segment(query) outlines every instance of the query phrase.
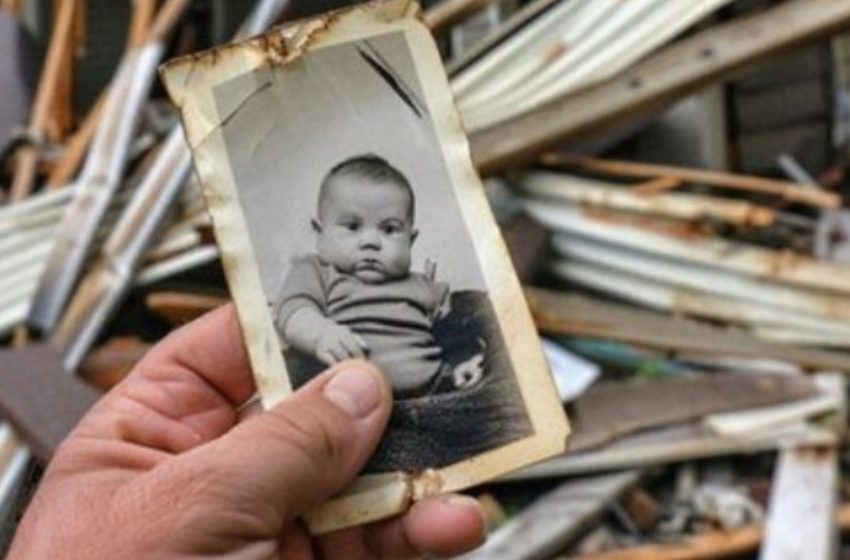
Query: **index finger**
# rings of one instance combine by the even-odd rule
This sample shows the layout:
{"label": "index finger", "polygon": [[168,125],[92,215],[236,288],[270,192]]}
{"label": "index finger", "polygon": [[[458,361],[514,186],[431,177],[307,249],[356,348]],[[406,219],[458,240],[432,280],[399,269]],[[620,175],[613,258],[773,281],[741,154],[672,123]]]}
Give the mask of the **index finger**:
{"label": "index finger", "polygon": [[200,378],[214,389],[234,406],[239,406],[254,394],[255,386],[240,324],[233,304],[227,304],[178,329],[153,348],[137,367],[137,374],[145,378],[156,380],[163,373],[162,364],[175,364]]}

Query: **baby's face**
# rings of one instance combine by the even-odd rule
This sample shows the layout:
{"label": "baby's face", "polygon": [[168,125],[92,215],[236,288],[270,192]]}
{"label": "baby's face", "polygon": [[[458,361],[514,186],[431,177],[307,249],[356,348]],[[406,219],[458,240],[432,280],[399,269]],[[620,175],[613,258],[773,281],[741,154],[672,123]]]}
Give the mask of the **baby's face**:
{"label": "baby's face", "polygon": [[412,222],[410,194],[403,188],[391,182],[381,182],[353,177],[342,176],[331,179],[317,221],[314,226],[318,234],[318,251],[321,258],[341,272],[353,275],[364,283],[375,284],[406,277],[409,273],[411,262],[411,248],[416,235]]}

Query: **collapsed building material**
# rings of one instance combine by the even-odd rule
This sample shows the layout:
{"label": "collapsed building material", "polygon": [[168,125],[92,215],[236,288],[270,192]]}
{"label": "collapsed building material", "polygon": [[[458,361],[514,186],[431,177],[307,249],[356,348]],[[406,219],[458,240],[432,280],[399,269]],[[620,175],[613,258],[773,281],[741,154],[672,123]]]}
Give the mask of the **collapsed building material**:
{"label": "collapsed building material", "polygon": [[675,178],[685,182],[718,188],[773,196],[790,203],[798,203],[825,209],[834,209],[840,207],[841,199],[837,194],[828,192],[814,184],[806,184],[802,185],[773,179],[736,174],[714,170],[694,169],[681,167],[573,156],[559,153],[548,153],[541,158],[542,164],[565,168],[570,168],[620,177],[635,179]]}
{"label": "collapsed building material", "polygon": [[617,296],[621,299],[659,310],[725,322],[731,325],[741,325],[763,340],[778,342],[791,342],[801,345],[831,346],[845,348],[850,347],[850,326],[840,321],[819,317],[804,313],[791,314],[790,310],[726,296],[718,296],[677,286],[662,278],[658,280],[618,269],[575,260],[559,261],[551,264],[552,269],[560,278]]}
{"label": "collapsed building material", "polygon": [[561,201],[577,206],[622,211],[688,221],[696,221],[709,218],[740,226],[767,227],[775,223],[776,213],[773,209],[745,201],[733,200],[683,193],[667,193],[663,196],[654,196],[640,192],[640,187],[634,188],[557,173],[537,171],[522,175],[517,180],[521,194],[556,202]]}
{"label": "collapsed building material", "polygon": [[565,96],[616,75],[727,3],[731,0],[703,0],[699,2],[675,3],[656,0],[641,0],[624,4],[616,0],[573,0],[554,7],[511,38],[496,47],[454,78],[454,87],[465,125],[472,130],[479,130],[513,118],[556,98]]}
{"label": "collapsed building material", "polygon": [[[776,560],[791,557],[829,560],[837,555],[836,545],[837,529],[834,513],[838,497],[839,463],[839,451],[836,444],[817,447],[801,446],[781,450],[771,493],[764,542],[760,556],[760,560]],[[836,375],[820,375],[818,379],[828,395],[840,403],[836,416],[831,423],[838,436],[846,432],[847,412],[846,386],[844,377]]]}
{"label": "collapsed building material", "polygon": [[802,377],[764,374],[714,374],[671,378],[655,381],[611,382],[594,385],[586,394],[579,397],[573,405],[571,417],[574,429],[569,448],[573,452],[580,452],[598,448],[633,433],[699,419],[710,414],[796,401],[817,394],[812,382]]}
{"label": "collapsed building material", "polygon": [[585,533],[604,513],[612,501],[616,500],[631,487],[638,483],[642,475],[641,471],[628,471],[596,477],[572,480],[547,493],[488,537],[488,542],[480,549],[462,557],[463,560],[547,560],[571,544]]}
{"label": "collapsed building material", "polygon": [[741,455],[750,455],[777,450],[790,445],[835,445],[835,436],[833,432],[803,422],[799,422],[744,434],[728,435],[719,435],[701,422],[659,429],[626,437],[599,450],[582,453],[567,454],[504,477],[504,481],[538,480],[592,474],[628,469],[651,467],[696,460]]}
{"label": "collapsed building material", "polygon": [[609,215],[599,218],[567,205],[553,205],[531,200],[527,204],[527,209],[534,218],[550,229],[563,233],[588,237],[596,241],[628,248],[637,252],[730,272],[784,285],[822,292],[850,295],[850,266],[818,260],[799,253],[788,251],[777,251],[756,246],[698,234],[678,237],[647,226],[639,227],[634,223]]}
{"label": "collapsed building material", "polygon": [[12,201],[18,201],[27,197],[32,189],[36,178],[39,156],[39,145],[46,137],[57,95],[60,91],[59,85],[63,63],[67,54],[73,50],[71,46],[74,29],[75,16],[81,4],[80,0],[66,0],[60,4],[40,80],[27,131],[28,138],[15,152],[15,170],[9,194]]}
{"label": "collapsed building material", "polygon": [[850,356],[840,353],[770,343],[763,341],[744,331],[718,328],[681,318],[674,318],[625,306],[601,302],[584,297],[531,288],[526,290],[528,301],[538,327],[544,332],[559,335],[576,335],[611,339],[643,346],[679,352],[688,352],[732,356],[773,358],[801,365],[805,368],[823,369],[850,373]]}
{"label": "collapsed building material", "polygon": [[0,379],[0,413],[5,420],[10,423],[24,440],[37,458],[46,464],[60,444],[83,415],[100,396],[100,392],[84,381],[73,376],[57,375],[55,349],[43,346],[28,349],[24,362],[19,349],[0,351],[0,370],[4,372]]}
{"label": "collapsed building material", "polygon": [[[115,280],[106,285],[95,276],[104,276],[103,268],[92,270],[92,281],[79,289],[68,311],[68,318],[53,331],[60,318],[65,300],[69,297],[81,266],[87,255],[91,239],[87,240],[83,251],[71,246],[56,252],[78,255],[79,259],[66,263],[60,259],[53,260],[59,269],[53,271],[60,280],[53,286],[50,267],[45,274],[49,285],[36,296],[33,308],[53,310],[38,316],[48,318],[40,323],[51,336],[50,343],[59,351],[53,353],[54,359],[51,364],[53,375],[62,375],[64,371],[75,372],[98,334],[127,290],[140,259],[151,242],[189,173],[191,162],[180,127],[176,125],[147,178],[147,187],[141,185],[123,216],[123,223],[111,233],[111,245],[117,248],[117,257],[125,261],[130,270],[116,271]],[[274,23],[287,5],[287,0],[260,0],[239,32],[244,36],[258,33]],[[177,13],[186,7],[186,0],[171,0],[161,8],[149,36],[152,41],[148,55],[158,60],[164,35],[174,24]],[[105,163],[92,158],[91,169],[107,169],[107,177],[120,181],[121,175],[115,167],[123,168],[126,161],[122,146],[116,154],[105,148],[102,153],[93,147],[93,158],[106,154]],[[15,471],[7,471],[2,475],[20,483],[29,460],[27,450],[19,444],[24,460],[15,463]],[[89,212],[84,205],[90,198],[75,192],[75,200],[80,201],[79,211],[88,226],[99,211]],[[98,182],[88,185],[93,193],[104,192],[99,200],[110,199],[115,185],[107,185],[106,191],[100,191]],[[0,496],[0,507],[5,506],[14,496]],[[75,241],[77,230],[67,230],[64,235]],[[146,77],[147,65],[139,62],[138,68]],[[39,352],[31,348],[17,349],[16,353]],[[110,99],[120,100],[120,93],[113,90]],[[68,223],[73,224],[73,212],[69,212]],[[141,225],[138,218],[149,212]],[[103,136],[104,146],[109,146],[108,138]],[[115,171],[118,177],[109,175],[108,171]],[[79,328],[78,332],[68,332],[73,328]],[[75,191],[88,192],[78,187]],[[112,279],[108,271],[105,278]],[[138,84],[128,84],[140,89]],[[26,359],[22,354],[17,359]]]}
{"label": "collapsed building material", "polygon": [[115,194],[122,182],[130,155],[130,149],[142,107],[149,96],[156,70],[165,49],[165,41],[180,15],[188,7],[188,0],[169,0],[160,10],[143,43],[127,52],[110,87],[103,117],[96,133],[83,170],[78,180],[74,196],[59,228],[47,267],[41,278],[29,321],[30,327],[41,333],[50,334],[59,320],[84,268],[96,238],[96,234]]}
{"label": "collapsed building material", "polygon": [[522,115],[471,133],[472,153],[481,172],[488,174],[519,164],[533,161],[540,153],[556,144],[622,120],[638,112],[662,105],[712,81],[723,78],[742,66],[793,45],[827,35],[850,22],[850,5],[840,0],[791,0],[758,14],[715,26],[674,44],[640,62],[620,75],[602,83],[545,103]]}

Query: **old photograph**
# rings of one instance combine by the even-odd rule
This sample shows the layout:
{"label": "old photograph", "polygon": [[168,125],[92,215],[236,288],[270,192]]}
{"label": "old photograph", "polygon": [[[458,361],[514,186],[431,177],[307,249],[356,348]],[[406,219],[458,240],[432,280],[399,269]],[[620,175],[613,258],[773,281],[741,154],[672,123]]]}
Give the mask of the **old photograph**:
{"label": "old photograph", "polygon": [[215,64],[202,67],[203,57],[175,63],[164,74],[171,94],[180,107],[220,246],[264,403],[272,404],[337,362],[361,357],[377,364],[393,385],[394,409],[385,437],[363,473],[370,477],[369,492],[398,480],[392,473],[406,473],[414,483],[421,472],[436,472],[440,490],[468,486],[564,450],[567,427],[522,295],[470,160],[440,61],[429,35],[411,13],[411,2],[380,2],[339,14],[309,41],[313,19],[217,54]]}

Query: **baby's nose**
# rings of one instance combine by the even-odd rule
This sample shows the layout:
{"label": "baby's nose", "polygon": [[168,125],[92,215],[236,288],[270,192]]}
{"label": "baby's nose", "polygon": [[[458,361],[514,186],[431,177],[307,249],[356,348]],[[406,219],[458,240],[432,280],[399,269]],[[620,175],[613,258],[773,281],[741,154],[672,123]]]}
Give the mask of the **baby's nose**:
{"label": "baby's nose", "polygon": [[381,246],[381,242],[379,234],[375,231],[369,230],[364,230],[361,235],[359,240],[361,248],[368,248],[379,249]]}

